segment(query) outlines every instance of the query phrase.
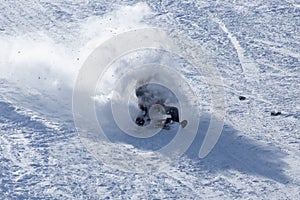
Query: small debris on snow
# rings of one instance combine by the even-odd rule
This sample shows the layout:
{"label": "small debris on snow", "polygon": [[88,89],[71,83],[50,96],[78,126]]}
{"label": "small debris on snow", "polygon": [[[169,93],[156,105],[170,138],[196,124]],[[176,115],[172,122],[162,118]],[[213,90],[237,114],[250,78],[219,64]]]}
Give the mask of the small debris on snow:
{"label": "small debris on snow", "polygon": [[246,97],[242,96],[239,96],[239,100],[244,101],[242,100],[246,100]]}
{"label": "small debris on snow", "polygon": [[279,112],[272,111],[271,114],[271,116],[277,116],[282,114],[279,110]]}

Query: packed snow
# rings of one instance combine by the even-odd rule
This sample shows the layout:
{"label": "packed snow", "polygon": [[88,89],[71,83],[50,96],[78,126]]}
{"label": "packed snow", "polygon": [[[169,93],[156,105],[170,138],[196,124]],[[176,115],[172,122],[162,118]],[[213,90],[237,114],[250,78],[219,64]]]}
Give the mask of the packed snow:
{"label": "packed snow", "polygon": [[[299,127],[300,113],[300,69],[300,4],[297,0],[243,1],[191,1],[156,0],[144,1],[60,1],[2,1],[0,5],[0,161],[0,199],[300,199],[300,131]],[[206,157],[199,159],[199,152],[213,116],[212,97],[208,91],[208,86],[202,76],[185,60],[154,50],[134,52],[114,61],[102,80],[98,82],[93,99],[98,120],[110,141],[106,143],[95,142],[88,147],[74,123],[72,98],[75,83],[80,70],[93,51],[104,42],[123,32],[150,27],[161,28],[188,38],[203,49],[220,74],[225,91],[225,118],[222,133],[216,145]],[[151,138],[136,137],[124,133],[114,120],[116,114],[122,122],[122,114],[113,111],[110,103],[128,103],[132,121],[139,110],[133,88],[138,81],[149,80],[148,73],[133,73],[138,79],[130,83],[130,77],[122,82],[120,92],[126,91],[124,87],[131,87],[129,99],[124,100],[114,93],[120,77],[132,66],[139,66],[146,62],[162,66],[171,66],[179,71],[192,90],[178,89],[188,100],[188,104],[198,118],[199,127],[186,151],[181,155],[173,158],[157,151],[173,140],[180,128],[177,123],[169,130],[163,130]],[[180,99],[164,94],[169,104],[178,106]],[[173,84],[177,77],[170,75]]]}

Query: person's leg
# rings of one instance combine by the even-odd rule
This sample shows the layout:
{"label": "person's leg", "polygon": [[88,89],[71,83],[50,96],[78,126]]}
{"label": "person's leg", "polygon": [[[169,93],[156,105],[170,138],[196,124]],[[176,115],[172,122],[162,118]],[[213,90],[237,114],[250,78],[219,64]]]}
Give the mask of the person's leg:
{"label": "person's leg", "polygon": [[141,112],[138,117],[137,117],[135,121],[138,126],[144,126],[146,122],[149,122],[150,120],[149,116],[148,109],[144,104],[139,103],[139,105],[138,105],[141,111]]}
{"label": "person's leg", "polygon": [[171,121],[175,122],[179,122],[179,118],[178,109],[175,107],[167,107],[166,105],[165,110],[166,108],[166,114],[171,115],[171,118],[167,118],[166,123],[170,123]]}

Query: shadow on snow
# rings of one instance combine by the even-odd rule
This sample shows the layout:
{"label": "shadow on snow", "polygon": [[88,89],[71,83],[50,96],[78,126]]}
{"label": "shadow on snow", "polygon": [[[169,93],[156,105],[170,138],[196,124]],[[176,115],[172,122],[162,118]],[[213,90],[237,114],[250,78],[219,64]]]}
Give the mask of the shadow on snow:
{"label": "shadow on snow", "polygon": [[[185,154],[190,159],[197,162],[193,164],[195,168],[200,167],[197,163],[205,166],[212,171],[217,171],[221,170],[234,169],[246,174],[252,174],[265,177],[283,183],[287,183],[289,179],[284,173],[284,169],[288,166],[283,160],[285,154],[275,147],[265,145],[250,139],[240,133],[231,126],[227,125],[224,126],[221,136],[213,149],[208,156],[203,159],[198,158],[198,154],[209,124],[210,116],[209,114],[203,114],[201,117],[197,134],[192,143]],[[174,131],[168,131],[164,130],[159,133],[149,138],[136,138],[123,133],[120,131],[114,131],[109,134],[109,139],[113,142],[124,142],[132,145],[139,149],[155,151],[169,143],[174,137]]]}
{"label": "shadow on snow", "polygon": [[[261,144],[244,136],[241,134],[231,126],[225,124],[220,138],[219,138],[218,142],[208,156],[201,160],[200,162],[209,168],[217,171],[219,170],[232,169],[240,171],[241,173],[258,175],[283,183],[287,183],[289,179],[284,173],[284,170],[288,165],[283,161],[284,153],[277,148]],[[194,160],[198,159],[198,153],[209,124],[210,115],[205,113],[201,118],[197,135],[192,144],[186,153],[188,157]]]}

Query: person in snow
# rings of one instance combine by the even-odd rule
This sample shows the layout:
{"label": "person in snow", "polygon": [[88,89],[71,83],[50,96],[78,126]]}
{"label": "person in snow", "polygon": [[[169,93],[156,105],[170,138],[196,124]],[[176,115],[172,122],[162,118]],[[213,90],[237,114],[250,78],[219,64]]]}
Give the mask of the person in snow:
{"label": "person in snow", "polygon": [[137,117],[135,121],[137,125],[142,126],[149,124],[151,120],[149,115],[149,111],[152,105],[158,104],[162,106],[164,109],[166,115],[170,116],[171,117],[167,117],[164,121],[164,127],[173,122],[179,122],[179,117],[178,110],[176,107],[170,106],[165,105],[165,100],[161,98],[158,97],[160,96],[154,93],[156,92],[149,89],[147,84],[136,89],[136,95],[139,101],[138,106],[141,111]]}

